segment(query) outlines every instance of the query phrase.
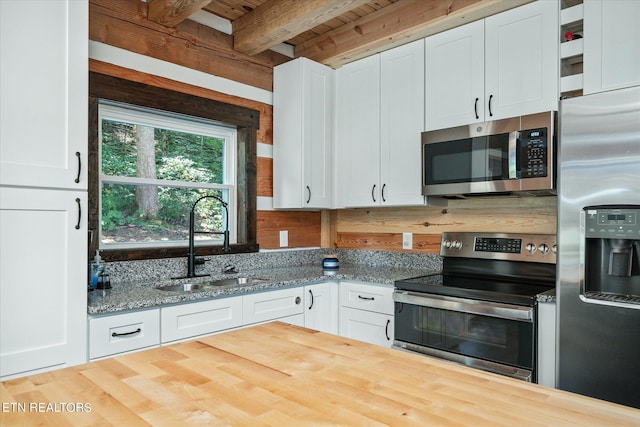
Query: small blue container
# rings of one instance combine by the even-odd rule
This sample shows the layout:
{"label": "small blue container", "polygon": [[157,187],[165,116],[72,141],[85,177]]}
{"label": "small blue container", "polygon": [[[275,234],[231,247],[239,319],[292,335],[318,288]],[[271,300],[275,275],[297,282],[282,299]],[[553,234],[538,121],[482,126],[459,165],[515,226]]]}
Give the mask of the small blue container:
{"label": "small blue container", "polygon": [[339,261],[337,257],[337,255],[333,254],[329,255],[324,255],[324,257],[322,263],[323,269],[328,270],[334,270],[339,268]]}

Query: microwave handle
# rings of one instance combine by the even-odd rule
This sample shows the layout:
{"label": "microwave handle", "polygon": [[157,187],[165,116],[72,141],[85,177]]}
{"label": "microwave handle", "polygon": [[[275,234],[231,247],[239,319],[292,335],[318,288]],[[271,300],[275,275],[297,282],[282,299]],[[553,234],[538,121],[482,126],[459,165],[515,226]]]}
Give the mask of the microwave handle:
{"label": "microwave handle", "polygon": [[518,171],[520,168],[519,150],[518,149],[519,145],[519,141],[520,131],[509,132],[508,151],[509,177],[509,179],[518,179]]}
{"label": "microwave handle", "polygon": [[417,293],[413,292],[396,290],[393,294],[393,298],[394,302],[452,311],[519,321],[533,322],[533,308],[526,306],[519,306],[507,304],[484,301],[480,303],[476,300],[429,294]]}

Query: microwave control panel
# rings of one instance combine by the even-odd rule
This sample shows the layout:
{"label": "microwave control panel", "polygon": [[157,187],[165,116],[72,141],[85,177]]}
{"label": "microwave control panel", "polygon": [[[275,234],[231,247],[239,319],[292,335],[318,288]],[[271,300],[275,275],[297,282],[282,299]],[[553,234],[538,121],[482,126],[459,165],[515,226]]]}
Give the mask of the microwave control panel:
{"label": "microwave control panel", "polygon": [[548,132],[547,128],[520,130],[518,141],[518,149],[517,178],[533,178],[546,177],[548,173],[547,162],[548,139],[547,141]]}

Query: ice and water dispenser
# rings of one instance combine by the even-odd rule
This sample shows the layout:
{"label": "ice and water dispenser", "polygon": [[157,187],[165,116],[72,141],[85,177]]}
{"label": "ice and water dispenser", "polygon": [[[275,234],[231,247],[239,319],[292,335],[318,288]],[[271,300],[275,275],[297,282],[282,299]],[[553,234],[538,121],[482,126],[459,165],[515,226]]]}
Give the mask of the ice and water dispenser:
{"label": "ice and water dispenser", "polygon": [[585,208],[585,273],[583,294],[588,297],[592,295],[601,295],[615,301],[618,296],[622,300],[632,297],[640,298],[640,206],[599,206]]}

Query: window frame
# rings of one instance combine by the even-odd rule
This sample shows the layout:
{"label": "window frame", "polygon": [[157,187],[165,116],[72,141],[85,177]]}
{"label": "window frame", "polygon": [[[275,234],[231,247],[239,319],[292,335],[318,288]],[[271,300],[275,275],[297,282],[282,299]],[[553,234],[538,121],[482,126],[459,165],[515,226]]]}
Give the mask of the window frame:
{"label": "window frame", "polygon": [[[88,216],[89,240],[89,250],[87,256],[88,261],[99,247],[100,180],[99,175],[101,168],[99,162],[99,118],[98,113],[100,101],[117,103],[213,121],[236,128],[236,224],[237,242],[231,245],[231,253],[257,252],[259,248],[256,240],[257,230],[257,131],[259,127],[259,111],[177,91],[145,84],[95,72],[89,72],[89,129],[88,190],[89,212]],[[121,261],[166,258],[187,256],[188,246],[163,246],[140,248],[124,248],[100,249],[102,258],[106,261]],[[214,255],[223,254],[221,245],[213,244],[205,244],[196,246],[196,255]]]}

